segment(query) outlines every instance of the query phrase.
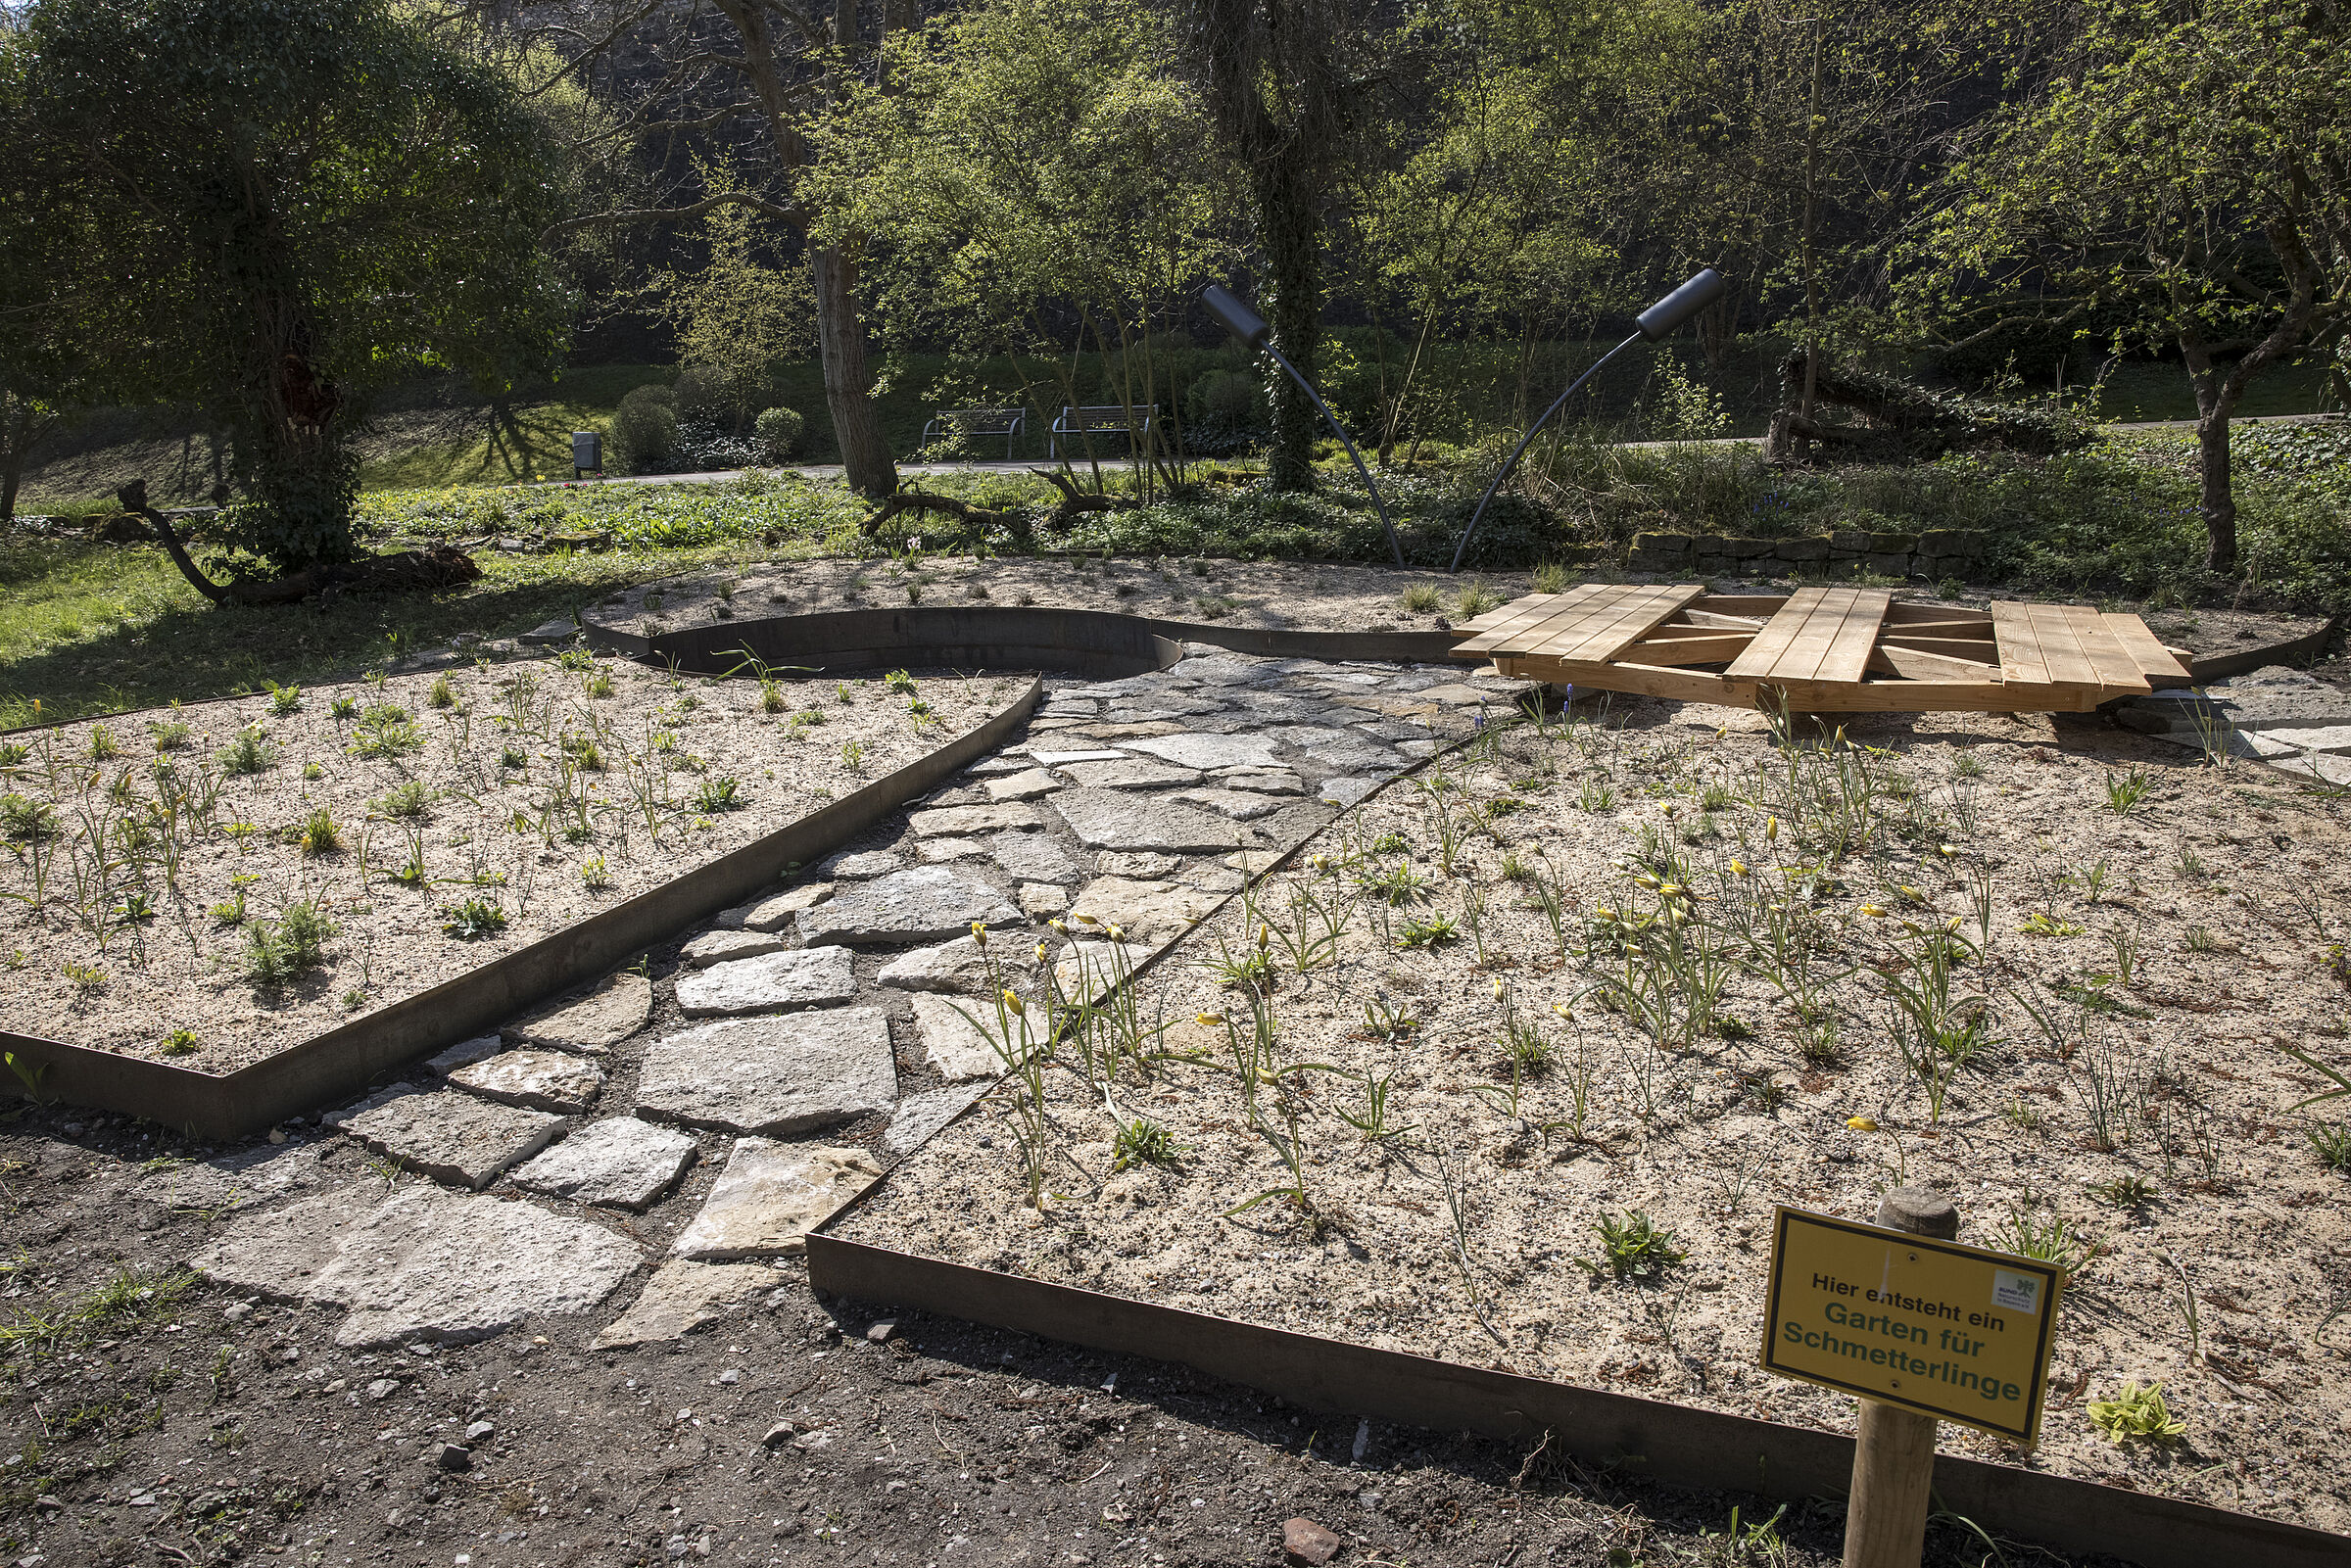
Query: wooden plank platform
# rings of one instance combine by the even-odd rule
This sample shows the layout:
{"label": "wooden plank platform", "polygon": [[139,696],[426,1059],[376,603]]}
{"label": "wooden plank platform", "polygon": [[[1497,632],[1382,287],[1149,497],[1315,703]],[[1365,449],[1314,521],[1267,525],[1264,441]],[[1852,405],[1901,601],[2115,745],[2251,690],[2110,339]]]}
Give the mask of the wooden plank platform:
{"label": "wooden plank platform", "polygon": [[2087,711],[2111,700],[2191,683],[2190,671],[2136,617],[2081,606],[1996,601],[1987,611],[1895,601],[1886,590],[1815,586],[1782,595],[1709,595],[1701,585],[1581,585],[1560,594],[1528,595],[1458,628],[1456,657],[1491,661],[1507,675],[1664,698],[1810,712],[1923,711]]}

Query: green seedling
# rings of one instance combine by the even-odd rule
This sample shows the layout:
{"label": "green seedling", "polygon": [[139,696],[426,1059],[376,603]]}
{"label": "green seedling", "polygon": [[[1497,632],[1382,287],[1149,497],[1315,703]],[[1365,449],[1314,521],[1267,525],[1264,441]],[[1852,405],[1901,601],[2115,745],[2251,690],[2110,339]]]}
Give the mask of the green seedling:
{"label": "green seedling", "polygon": [[1189,1146],[1178,1142],[1164,1124],[1146,1117],[1139,1117],[1119,1123],[1113,1139],[1113,1170],[1123,1171],[1135,1164],[1146,1164],[1177,1170],[1182,1156],[1189,1152]]}
{"label": "green seedling", "polygon": [[2127,1383],[2113,1399],[2088,1402],[2087,1413],[2094,1427],[2118,1446],[2135,1439],[2165,1446],[2179,1442],[2186,1432],[2185,1424],[2170,1414],[2159,1383],[2142,1386],[2135,1381]]}
{"label": "green seedling", "polygon": [[1686,1251],[1676,1246],[1672,1232],[1659,1228],[1646,1211],[1634,1210],[1620,1218],[1603,1214],[1594,1227],[1601,1244],[1601,1256],[1596,1259],[1578,1259],[1574,1261],[1595,1277],[1607,1273],[1617,1279],[1654,1277],[1687,1256]]}
{"label": "green seedling", "polygon": [[508,925],[507,913],[498,903],[476,898],[444,908],[441,912],[442,928],[446,934],[459,940],[476,940],[503,932]]}

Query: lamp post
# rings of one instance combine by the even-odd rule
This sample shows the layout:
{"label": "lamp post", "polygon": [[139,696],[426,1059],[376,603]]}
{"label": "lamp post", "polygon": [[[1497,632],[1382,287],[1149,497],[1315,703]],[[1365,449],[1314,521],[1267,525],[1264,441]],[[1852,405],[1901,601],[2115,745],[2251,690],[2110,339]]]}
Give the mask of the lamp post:
{"label": "lamp post", "polygon": [[1604,365],[1638,340],[1655,341],[1668,335],[1720,297],[1727,285],[1723,276],[1710,266],[1701,271],[1635,318],[1637,330],[1587,368],[1529,428],[1485,491],[1460,540],[1450,570],[1458,572],[1469,542],[1489,501],[1541,429],[1562,408],[1569,398]]}
{"label": "lamp post", "polygon": [[1232,334],[1252,348],[1269,354],[1306,393],[1344,445],[1359,471],[1377,510],[1397,567],[1406,565],[1400,546],[1380,495],[1355,445],[1310,382],[1271,342],[1271,330],[1265,318],[1222,285],[1211,284],[1202,292],[1203,303]]}

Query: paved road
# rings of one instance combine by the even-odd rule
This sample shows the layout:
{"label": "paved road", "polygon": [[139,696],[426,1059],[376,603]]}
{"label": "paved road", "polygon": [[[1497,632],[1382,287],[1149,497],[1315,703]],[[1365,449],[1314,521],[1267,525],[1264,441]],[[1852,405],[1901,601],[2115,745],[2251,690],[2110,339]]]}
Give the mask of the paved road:
{"label": "paved road", "polygon": [[[841,464],[803,464],[768,469],[744,469],[638,476],[615,476],[594,481],[550,481],[545,484],[556,486],[576,484],[634,485],[714,484],[735,481],[749,474],[778,475],[788,473],[811,480],[839,478],[844,473]],[[896,467],[899,475],[919,477],[965,473],[1016,473],[1049,465],[1044,458],[1021,460],[977,460],[957,462],[901,463]],[[2231,422],[2236,425],[2312,423],[2344,417],[2336,414],[2290,414],[2264,416],[2240,416]],[[2123,422],[2110,427],[2125,430],[2194,430],[2194,420]],[[1724,439],[1707,445],[1761,445],[1762,436]],[[1641,449],[1672,445],[1663,442],[1634,442],[1621,445]],[[1123,465],[1119,460],[1104,460],[1099,466],[1114,468]]]}

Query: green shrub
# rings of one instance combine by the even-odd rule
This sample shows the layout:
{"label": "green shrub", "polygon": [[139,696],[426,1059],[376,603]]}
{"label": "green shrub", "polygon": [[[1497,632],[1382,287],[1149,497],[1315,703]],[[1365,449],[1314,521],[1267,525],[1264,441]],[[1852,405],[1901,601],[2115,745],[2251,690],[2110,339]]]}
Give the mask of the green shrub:
{"label": "green shrub", "polygon": [[247,978],[257,987],[275,987],[318,968],[323,963],[325,943],[339,928],[314,902],[303,901],[289,905],[277,922],[257,922],[248,927],[245,959]]}
{"label": "green shrub", "polygon": [[645,472],[668,458],[676,447],[678,414],[675,395],[668,387],[649,385],[633,390],[623,398],[614,411],[608,435],[615,453],[629,471]]}
{"label": "green shrub", "polygon": [[754,432],[763,454],[769,462],[783,462],[795,451],[805,432],[805,418],[793,408],[779,405],[765,410],[758,415],[754,425]]}

